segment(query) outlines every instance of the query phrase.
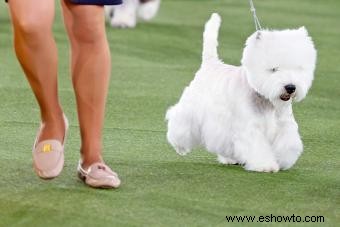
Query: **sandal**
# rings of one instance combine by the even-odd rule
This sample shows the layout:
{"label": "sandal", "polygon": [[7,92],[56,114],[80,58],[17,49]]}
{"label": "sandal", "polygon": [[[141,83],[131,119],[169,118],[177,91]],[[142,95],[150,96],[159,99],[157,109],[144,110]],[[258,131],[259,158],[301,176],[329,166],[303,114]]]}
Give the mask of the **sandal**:
{"label": "sandal", "polygon": [[81,165],[81,164],[80,160],[77,168],[78,176],[84,183],[91,187],[96,188],[107,188],[105,189],[114,188],[118,188],[121,182],[117,174],[118,173],[113,172],[106,164],[98,162],[91,165],[90,166],[87,170],[83,169]]}
{"label": "sandal", "polygon": [[54,178],[58,176],[62,170],[64,165],[64,146],[66,138],[68,127],[68,121],[65,115],[63,114],[65,125],[65,133],[64,138],[62,144],[60,141],[53,139],[45,140],[38,143],[37,142],[41,133],[43,127],[42,123],[36,137],[33,147],[33,163],[34,169],[36,173],[40,178],[45,179],[49,179]]}

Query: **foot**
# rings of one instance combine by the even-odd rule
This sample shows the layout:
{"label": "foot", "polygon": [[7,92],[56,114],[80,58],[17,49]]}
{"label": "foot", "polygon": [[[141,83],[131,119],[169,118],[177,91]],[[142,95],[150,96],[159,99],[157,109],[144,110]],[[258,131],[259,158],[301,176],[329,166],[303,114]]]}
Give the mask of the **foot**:
{"label": "foot", "polygon": [[102,156],[96,157],[87,157],[83,155],[80,156],[82,156],[81,160],[81,165],[83,169],[87,169],[94,163],[104,163],[104,160],[100,157]]}
{"label": "foot", "polygon": [[229,165],[233,165],[237,164],[237,161],[233,160],[234,159],[229,158],[219,155],[218,156],[218,161],[222,164]]}
{"label": "foot", "polygon": [[66,129],[63,114],[62,112],[60,115],[52,117],[47,118],[42,121],[40,130],[40,134],[38,139],[38,143],[45,140],[52,139],[57,140],[61,143],[63,143],[64,142],[65,132]]}
{"label": "foot", "polygon": [[276,161],[270,160],[262,160],[258,161],[254,161],[246,163],[245,168],[245,169],[249,171],[264,172],[278,172],[279,170],[279,166]]}
{"label": "foot", "polygon": [[37,175],[41,178],[46,179],[50,179],[58,176],[63,169],[64,161],[64,147],[65,139],[68,127],[68,122],[66,117],[64,115],[63,120],[63,125],[64,130],[62,138],[57,139],[53,136],[47,139],[41,136],[44,128],[45,130],[43,123],[40,128],[35,142],[33,146],[33,163],[34,169]]}
{"label": "foot", "polygon": [[175,149],[177,154],[178,154],[182,156],[183,156],[187,155],[190,151],[190,149],[178,146],[174,146]]}
{"label": "foot", "polygon": [[88,167],[86,169],[79,161],[77,172],[78,170],[78,177],[87,185],[94,188],[105,188],[109,189],[114,188],[118,188],[121,182],[117,174],[118,173],[113,172],[105,163],[101,162],[97,162],[92,164]]}

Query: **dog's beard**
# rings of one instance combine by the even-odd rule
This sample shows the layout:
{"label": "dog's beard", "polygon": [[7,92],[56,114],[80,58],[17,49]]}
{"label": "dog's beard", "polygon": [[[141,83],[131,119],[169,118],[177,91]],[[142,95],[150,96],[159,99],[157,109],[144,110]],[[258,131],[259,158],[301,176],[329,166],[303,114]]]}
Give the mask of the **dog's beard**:
{"label": "dog's beard", "polygon": [[276,80],[267,80],[260,86],[257,87],[260,88],[256,91],[269,100],[274,104],[274,103],[279,104],[283,102],[286,102],[296,100],[296,98],[300,95],[301,95],[299,91],[300,87],[300,86],[295,83],[297,88],[296,89],[293,93],[289,93],[284,89],[284,85],[288,84],[293,82],[287,82]]}
{"label": "dog's beard", "polygon": [[290,94],[285,92],[286,93],[281,94],[280,97],[280,98],[282,101],[286,101],[290,100],[290,99],[295,97],[295,93]]}

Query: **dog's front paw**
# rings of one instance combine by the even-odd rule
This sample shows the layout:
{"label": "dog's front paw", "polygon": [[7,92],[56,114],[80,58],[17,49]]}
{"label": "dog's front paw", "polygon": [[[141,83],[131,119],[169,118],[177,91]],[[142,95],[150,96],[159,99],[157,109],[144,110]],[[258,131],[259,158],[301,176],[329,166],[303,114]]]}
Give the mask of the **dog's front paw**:
{"label": "dog's front paw", "polygon": [[245,169],[249,171],[264,172],[278,172],[279,170],[279,166],[276,162],[272,161],[271,162],[265,161],[261,162],[257,162],[247,163],[246,162]]}
{"label": "dog's front paw", "polygon": [[218,154],[218,159],[219,163],[227,165],[233,165],[238,164],[237,161],[233,160],[234,159],[229,158],[219,155]]}

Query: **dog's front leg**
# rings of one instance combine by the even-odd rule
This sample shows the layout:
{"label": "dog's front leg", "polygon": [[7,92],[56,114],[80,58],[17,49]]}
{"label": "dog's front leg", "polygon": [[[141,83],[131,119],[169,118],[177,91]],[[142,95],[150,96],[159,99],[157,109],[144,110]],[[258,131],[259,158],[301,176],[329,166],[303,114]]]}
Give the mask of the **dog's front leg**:
{"label": "dog's front leg", "polygon": [[286,170],[290,168],[294,165],[298,158],[301,154],[303,150],[303,145],[300,136],[298,132],[298,127],[294,119],[292,120],[283,122],[279,122],[278,131],[274,142],[273,147],[277,162],[278,162],[280,169]]}
{"label": "dog's front leg", "polygon": [[256,130],[248,130],[241,136],[235,140],[234,145],[235,151],[234,156],[244,164],[244,168],[249,171],[266,172],[276,172],[279,170],[279,166],[276,161],[275,157],[272,151],[269,143],[265,136],[260,132]]}

